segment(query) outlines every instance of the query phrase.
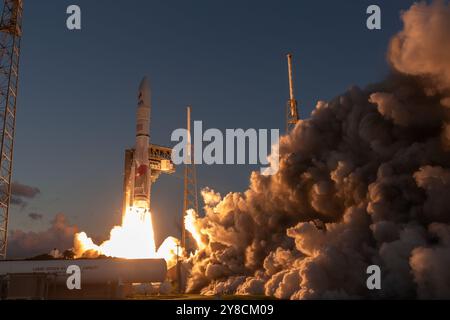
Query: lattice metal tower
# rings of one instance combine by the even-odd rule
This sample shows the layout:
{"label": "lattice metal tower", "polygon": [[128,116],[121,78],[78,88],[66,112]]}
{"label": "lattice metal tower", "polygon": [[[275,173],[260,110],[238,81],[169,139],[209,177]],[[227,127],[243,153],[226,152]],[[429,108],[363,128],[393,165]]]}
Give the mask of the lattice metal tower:
{"label": "lattice metal tower", "polygon": [[297,107],[297,101],[295,98],[294,93],[294,89],[292,71],[292,54],[287,54],[288,64],[289,87],[290,94],[290,98],[287,104],[286,113],[286,133],[289,133],[295,126],[299,120],[299,117]]}
{"label": "lattice metal tower", "polygon": [[0,259],[5,259],[7,246],[8,218],[11,195],[11,183],[13,156],[17,99],[19,79],[19,69],[20,47],[22,32],[22,20],[23,4],[22,0],[4,0],[3,10],[0,22],[0,121],[1,125],[0,130],[1,137],[0,160]]}
{"label": "lattice metal tower", "polygon": [[186,232],[184,224],[184,219],[187,209],[194,209],[197,214],[199,213],[198,208],[198,200],[197,185],[196,172],[193,154],[193,150],[191,140],[191,108],[189,105],[187,108],[187,120],[188,144],[186,149],[187,151],[186,153],[184,177],[184,197],[182,219],[182,240],[181,242],[184,249],[188,250],[187,243],[187,239]]}

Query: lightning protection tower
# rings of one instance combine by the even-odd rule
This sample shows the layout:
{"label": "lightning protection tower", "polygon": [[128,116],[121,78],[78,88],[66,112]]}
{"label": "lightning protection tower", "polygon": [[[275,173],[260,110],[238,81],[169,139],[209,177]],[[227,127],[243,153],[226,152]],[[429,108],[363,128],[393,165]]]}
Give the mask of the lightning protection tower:
{"label": "lightning protection tower", "polygon": [[297,107],[297,101],[295,98],[294,94],[294,90],[292,70],[292,54],[287,54],[288,65],[289,87],[290,94],[290,98],[287,104],[286,113],[286,133],[289,133],[295,126],[299,120],[299,117]]}
{"label": "lightning protection tower", "polygon": [[187,210],[192,209],[198,214],[198,202],[197,185],[196,172],[193,154],[192,152],[193,150],[191,140],[191,108],[189,105],[187,108],[187,132],[188,132],[186,153],[185,158],[184,185],[184,196],[182,218],[181,224],[182,228],[182,247],[186,250],[188,250],[186,232],[185,228],[184,219]]}
{"label": "lightning protection tower", "polygon": [[11,196],[11,182],[13,158],[13,152],[16,117],[16,109],[19,79],[19,69],[20,47],[22,32],[22,19],[23,5],[22,0],[4,0],[3,10],[0,22],[0,121],[1,125],[0,130],[1,137],[0,158],[0,259],[6,259],[8,223],[8,218]]}

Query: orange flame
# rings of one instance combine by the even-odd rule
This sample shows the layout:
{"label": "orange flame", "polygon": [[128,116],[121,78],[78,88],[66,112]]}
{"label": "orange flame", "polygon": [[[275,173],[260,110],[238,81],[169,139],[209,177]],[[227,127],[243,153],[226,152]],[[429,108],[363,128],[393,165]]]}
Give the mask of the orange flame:
{"label": "orange flame", "polygon": [[183,254],[183,252],[177,252],[179,245],[178,239],[169,236],[156,251],[151,212],[146,208],[128,207],[122,219],[122,225],[114,227],[110,233],[110,239],[104,242],[100,245],[96,245],[91,238],[90,239],[84,231],[75,235],[75,253],[77,257],[97,255],[102,254],[106,256],[130,259],[161,258],[165,259],[169,268],[175,264],[177,257]]}
{"label": "orange flame", "polygon": [[190,209],[186,211],[186,214],[184,218],[185,229],[189,232],[190,232],[192,236],[196,242],[198,249],[201,250],[205,248],[206,246],[202,239],[202,235],[200,231],[200,229],[197,224],[198,216],[194,209]]}

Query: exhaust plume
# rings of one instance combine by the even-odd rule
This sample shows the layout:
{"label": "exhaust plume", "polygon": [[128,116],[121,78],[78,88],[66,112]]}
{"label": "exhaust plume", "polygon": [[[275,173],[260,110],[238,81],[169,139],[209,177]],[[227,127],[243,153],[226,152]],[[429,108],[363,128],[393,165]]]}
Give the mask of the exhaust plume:
{"label": "exhaust plume", "polygon": [[[264,176],[256,172],[251,173],[249,189],[242,193],[231,193],[223,197],[209,189],[202,191],[205,202],[205,218],[190,217],[190,223],[198,233],[197,237],[203,246],[191,259],[192,268],[187,291],[208,294],[228,293],[247,294],[264,294],[284,299],[343,298],[450,298],[450,117],[450,6],[439,0],[431,5],[415,4],[402,15],[405,28],[390,41],[388,60],[394,70],[386,80],[363,89],[355,87],[329,102],[319,101],[309,119],[300,121],[291,133],[281,138],[279,172],[273,176]],[[368,290],[366,286],[366,268],[373,263],[381,266],[382,290]]]}

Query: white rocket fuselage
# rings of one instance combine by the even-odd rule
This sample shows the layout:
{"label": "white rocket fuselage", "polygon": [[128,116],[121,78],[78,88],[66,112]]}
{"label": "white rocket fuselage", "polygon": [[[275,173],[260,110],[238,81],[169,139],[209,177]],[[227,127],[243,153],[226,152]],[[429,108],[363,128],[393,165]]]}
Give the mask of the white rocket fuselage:
{"label": "white rocket fuselage", "polygon": [[150,133],[151,101],[149,84],[147,78],[144,78],[140,84],[139,91],[137,113],[135,150],[131,175],[133,181],[132,190],[132,206],[149,209],[150,205],[150,179],[151,175],[149,161],[148,151],[150,140]]}

